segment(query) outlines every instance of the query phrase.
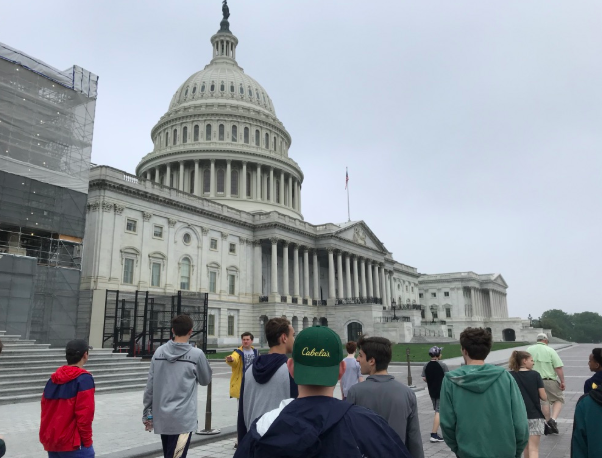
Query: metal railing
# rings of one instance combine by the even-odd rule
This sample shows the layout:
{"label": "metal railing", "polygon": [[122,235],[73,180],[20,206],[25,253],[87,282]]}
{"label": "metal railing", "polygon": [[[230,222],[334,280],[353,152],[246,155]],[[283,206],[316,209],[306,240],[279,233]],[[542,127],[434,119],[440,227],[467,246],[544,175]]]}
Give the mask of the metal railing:
{"label": "metal railing", "polygon": [[335,301],[335,305],[349,305],[370,304],[382,304],[382,299],[374,297],[354,297],[352,298],[337,298]]}
{"label": "metal railing", "polygon": [[259,296],[259,300],[260,304],[262,302],[267,302],[269,301],[269,297],[267,296]]}

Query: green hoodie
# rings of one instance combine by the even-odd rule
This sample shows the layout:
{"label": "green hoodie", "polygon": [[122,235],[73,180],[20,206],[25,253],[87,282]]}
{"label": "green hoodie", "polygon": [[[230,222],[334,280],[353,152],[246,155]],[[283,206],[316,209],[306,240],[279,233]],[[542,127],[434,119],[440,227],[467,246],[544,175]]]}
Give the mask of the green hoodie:
{"label": "green hoodie", "polygon": [[528,443],[529,435],[527,413],[521,393],[514,379],[504,368],[488,364],[483,365],[467,365],[446,374],[442,385],[440,399],[440,419],[444,440],[454,453],[461,458],[519,458]]}

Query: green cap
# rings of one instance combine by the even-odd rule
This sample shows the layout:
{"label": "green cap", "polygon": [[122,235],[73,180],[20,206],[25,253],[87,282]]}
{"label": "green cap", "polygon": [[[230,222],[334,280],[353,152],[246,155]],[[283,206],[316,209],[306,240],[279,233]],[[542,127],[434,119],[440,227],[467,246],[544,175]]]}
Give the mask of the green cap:
{"label": "green cap", "polygon": [[293,349],[292,358],[294,362],[294,380],[299,385],[335,386],[339,378],[339,366],[343,358],[342,344],[339,336],[334,331],[327,327],[313,326],[303,330],[296,336]]}

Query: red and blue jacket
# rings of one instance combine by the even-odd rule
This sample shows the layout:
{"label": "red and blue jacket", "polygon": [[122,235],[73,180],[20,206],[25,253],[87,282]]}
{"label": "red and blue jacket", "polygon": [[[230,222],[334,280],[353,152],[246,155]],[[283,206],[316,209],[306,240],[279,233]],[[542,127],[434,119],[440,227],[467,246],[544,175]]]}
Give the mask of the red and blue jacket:
{"label": "red and blue jacket", "polygon": [[88,447],[92,446],[92,425],[95,407],[94,398],[95,387],[92,375],[85,370],[76,366],[62,366],[53,373],[44,390],[41,403],[41,421],[39,439],[47,452],[63,452],[77,450],[81,446]]}

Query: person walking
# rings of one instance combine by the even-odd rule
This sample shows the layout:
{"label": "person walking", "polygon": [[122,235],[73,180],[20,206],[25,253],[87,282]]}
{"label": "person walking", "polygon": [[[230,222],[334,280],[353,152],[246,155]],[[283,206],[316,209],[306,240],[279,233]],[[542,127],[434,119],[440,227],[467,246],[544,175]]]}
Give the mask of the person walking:
{"label": "person walking", "polygon": [[202,350],[192,346],[189,342],[193,329],[193,320],[187,315],[180,315],[172,319],[172,331],[174,338],[158,348],[152,358],[146,386],[143,397],[143,415],[142,420],[147,430],[161,435],[164,458],[186,458],[192,432],[197,430],[198,415],[197,410],[197,388],[199,384],[205,386],[211,382],[212,370]]}
{"label": "person walking", "polygon": [[544,403],[542,409],[552,433],[558,434],[559,432],[556,421],[561,411],[565,401],[563,392],[565,389],[565,382],[563,368],[563,363],[555,350],[548,346],[549,342],[547,335],[544,332],[537,335],[537,343],[526,350],[533,357],[534,363],[533,370],[537,371],[542,377],[548,401]]}
{"label": "person walking", "polygon": [[382,416],[399,436],[413,458],[424,458],[424,453],[420,429],[416,396],[410,388],[396,380],[392,375],[388,374],[388,366],[392,358],[392,344],[388,339],[381,337],[363,337],[358,341],[359,353],[357,360],[361,368],[361,373],[368,376],[364,382],[353,386],[349,390],[347,396],[347,402],[367,408]]}
{"label": "person walking", "polygon": [[284,318],[272,318],[266,323],[265,328],[266,339],[270,348],[268,354],[258,356],[253,363],[244,373],[240,394],[237,424],[238,445],[255,419],[278,406],[282,400],[297,397],[298,389],[286,366],[288,358],[286,355],[292,352],[295,339],[295,331],[289,321]]}
{"label": "person walking", "polygon": [[94,398],[95,388],[94,380],[91,374],[83,368],[89,358],[89,347],[87,341],[76,339],[68,342],[65,349],[67,365],[62,366],[53,373],[45,386],[41,402],[41,420],[39,434],[39,439],[50,458],[92,458],[96,455],[93,447],[92,430],[95,408],[95,402]]}
{"label": "person walking", "polygon": [[594,348],[590,354],[588,364],[589,368],[594,374],[592,377],[585,381],[584,386],[584,393],[587,394],[593,389],[595,389],[599,386],[602,386],[602,348]]}
{"label": "person walking", "polygon": [[352,341],[346,343],[347,358],[344,358],[346,369],[340,381],[340,385],[342,400],[345,400],[348,392],[349,388],[358,383],[363,381],[363,379],[360,366],[356,359],[355,353],[357,348],[357,343]]}
{"label": "person walking", "polygon": [[483,458],[514,457],[519,458],[527,445],[529,438],[528,422],[525,405],[516,382],[510,373],[501,367],[488,364],[484,361],[492,347],[492,336],[487,330],[480,328],[466,328],[460,335],[461,349],[466,365],[445,374],[441,389],[440,400],[440,418],[441,428],[445,442],[459,458],[476,457]]}
{"label": "person walking", "polygon": [[368,409],[333,398],[335,387],[345,372],[342,343],[338,335],[327,327],[315,326],[302,330],[295,340],[291,358],[287,363],[287,368],[298,385],[299,395],[297,399],[288,399],[281,402],[277,408],[266,413],[252,423],[249,431],[241,442],[233,458],[262,457],[309,457],[354,458],[369,457],[412,458],[398,435],[383,418]]}
{"label": "person walking", "polygon": [[602,386],[598,385],[597,387],[592,389],[578,400],[575,410],[571,443],[571,458],[598,458],[602,457],[602,440],[600,440],[600,431],[602,431]]}
{"label": "person walking", "polygon": [[522,397],[526,407],[527,415],[529,426],[529,439],[528,444],[524,451],[524,458],[539,458],[540,437],[545,434],[545,424],[546,420],[541,408],[541,402],[547,402],[547,397],[543,381],[538,372],[532,370],[534,363],[532,356],[526,351],[513,351],[509,360],[509,368],[521,392]]}
{"label": "person walking", "polygon": [[431,433],[430,442],[443,442],[444,440],[438,433],[440,422],[440,394],[442,382],[446,373],[449,372],[447,365],[441,361],[441,357],[442,347],[434,346],[429,349],[430,361],[423,366],[422,377],[427,384],[429,393],[435,413],[434,415],[433,428]]}

